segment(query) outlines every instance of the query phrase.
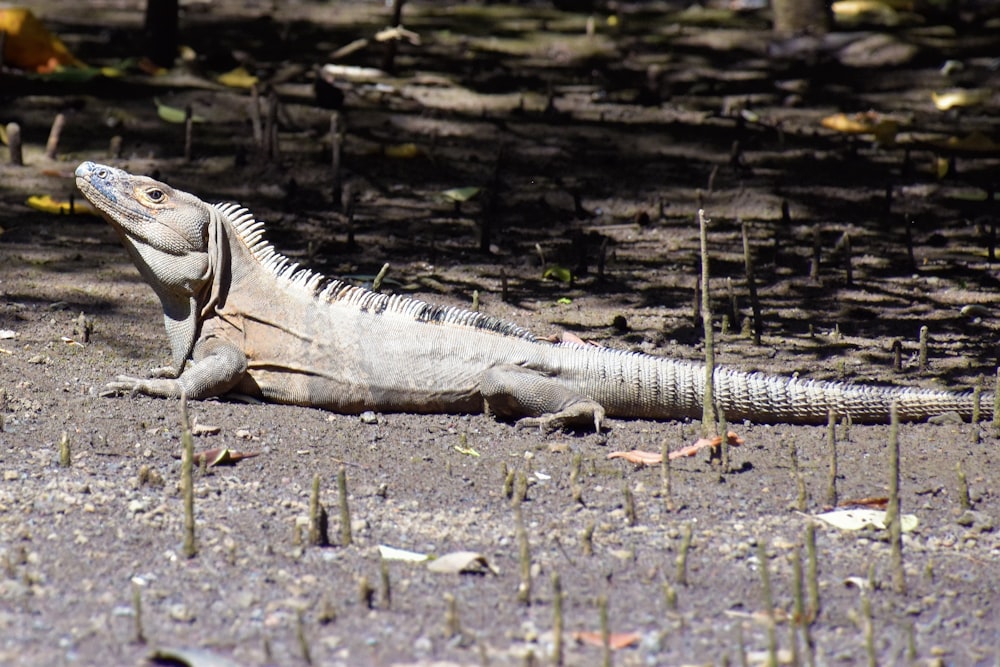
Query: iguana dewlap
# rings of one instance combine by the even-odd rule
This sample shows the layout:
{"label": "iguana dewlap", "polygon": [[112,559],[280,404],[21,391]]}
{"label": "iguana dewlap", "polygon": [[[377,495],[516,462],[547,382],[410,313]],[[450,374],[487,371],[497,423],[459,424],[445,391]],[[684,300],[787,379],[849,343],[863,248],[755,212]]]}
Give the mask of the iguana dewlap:
{"label": "iguana dewlap", "polygon": [[[161,300],[174,366],[150,380],[123,376],[107,386],[110,392],[135,391],[151,395],[205,398],[236,392],[276,402],[354,413],[364,410],[457,413],[489,411],[528,424],[556,427],[573,423],[600,424],[605,415],[657,419],[700,417],[705,372],[702,364],[572,343],[545,343],[515,324],[460,308],[431,305],[409,297],[381,295],[298,267],[262,239],[263,225],[238,204],[209,204],[156,180],[86,161],[76,169],[77,186],[117,232],[139,270]],[[952,410],[968,418],[974,406],[971,394],[909,388],[886,388],[781,377],[716,368],[715,397],[728,419],[761,422],[826,423],[830,409],[857,422],[885,422],[894,400],[903,419],[918,420]]]}

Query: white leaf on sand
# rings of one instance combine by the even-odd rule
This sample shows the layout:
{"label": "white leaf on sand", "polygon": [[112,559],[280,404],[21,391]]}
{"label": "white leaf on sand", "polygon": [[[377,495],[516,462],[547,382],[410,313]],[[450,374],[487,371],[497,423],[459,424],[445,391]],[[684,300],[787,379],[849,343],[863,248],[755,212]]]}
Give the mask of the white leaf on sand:
{"label": "white leaf on sand", "polygon": [[0,340],[12,339],[16,337],[17,335],[16,331],[3,329],[4,330],[0,330]]}
{"label": "white leaf on sand", "polygon": [[179,664],[191,667],[241,667],[240,664],[226,657],[215,654],[203,649],[191,648],[157,648],[149,656],[149,660],[158,664]]}
{"label": "white leaf on sand", "polygon": [[460,573],[485,574],[487,571],[499,575],[499,571],[488,562],[485,556],[477,552],[462,551],[446,554],[428,562],[428,569],[433,572],[444,573]]}
{"label": "white leaf on sand", "polygon": [[378,549],[382,559],[409,562],[422,562],[426,561],[430,558],[428,555],[379,544]]}
{"label": "white leaf on sand", "polygon": [[[887,512],[881,510],[863,509],[850,509],[848,510],[836,510],[815,515],[816,518],[842,530],[860,530],[868,526],[872,526],[879,529],[885,529]],[[917,528],[918,522],[917,516],[911,514],[901,515],[902,532],[910,532]]]}

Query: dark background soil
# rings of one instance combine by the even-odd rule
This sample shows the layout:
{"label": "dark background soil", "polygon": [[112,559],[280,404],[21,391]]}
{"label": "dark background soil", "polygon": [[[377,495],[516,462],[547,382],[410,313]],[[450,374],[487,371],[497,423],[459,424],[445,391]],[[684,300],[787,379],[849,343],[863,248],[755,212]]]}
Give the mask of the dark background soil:
{"label": "dark background soil", "polygon": [[[0,328],[14,333],[0,342],[0,663],[14,665],[139,664],[154,646],[202,646],[246,665],[284,665],[313,664],[548,664],[553,660],[553,574],[562,577],[567,665],[599,664],[602,649],[576,643],[571,633],[600,630],[599,598],[606,598],[611,631],[639,633],[639,643],[612,656],[619,665],[739,663],[741,640],[752,664],[763,663],[767,646],[758,544],[764,544],[776,609],[792,612],[793,553],[802,549],[807,517],[826,502],[826,428],[734,424],[746,444],[732,452],[735,473],[724,474],[701,456],[674,463],[671,512],[658,470],[605,458],[611,451],[683,446],[697,439],[699,424],[610,420],[606,434],[539,434],[477,416],[378,415],[373,423],[305,408],[206,400],[189,406],[197,421],[221,430],[197,438],[196,447],[260,452],[258,457],[196,474],[197,558],[181,556],[179,406],[163,399],[98,397],[105,381],[166,364],[168,350],[158,305],[106,224],[96,218],[42,214],[23,205],[30,194],[70,197],[75,164],[92,159],[158,177],[211,201],[238,200],[265,221],[278,249],[329,275],[371,276],[391,262],[389,289],[465,306],[478,290],[481,309],[547,334],[568,331],[613,347],[698,359],[701,338],[692,313],[698,244],[694,215],[700,199],[710,219],[715,312],[735,323],[717,337],[722,364],[806,377],[967,389],[983,376],[989,390],[997,363],[997,279],[989,248],[995,220],[996,155],[961,155],[943,179],[929,141],[997,130],[997,100],[949,112],[935,110],[930,93],[958,86],[996,87],[996,33],[984,14],[901,13],[898,25],[841,26],[835,37],[785,59],[772,54],[804,43],[773,41],[765,15],[655,3],[620,3],[614,26],[606,9],[558,12],[546,4],[413,3],[403,19],[423,45],[401,45],[396,75],[375,84],[343,82],[344,174],[357,199],[353,224],[332,192],[328,111],[315,102],[314,71],[338,47],[383,28],[389,17],[381,3],[187,4],[181,37],[198,55],[188,70],[66,84],[0,72],[0,122],[18,121],[26,139],[26,167],[0,166]],[[991,426],[921,424],[902,427],[902,508],[921,522],[904,540],[907,593],[894,591],[885,533],[817,527],[821,613],[811,626],[816,665],[867,661],[866,631],[879,664],[994,665],[1000,658],[1000,559],[997,438]],[[140,52],[141,4],[44,2],[35,9],[89,65],[113,65]],[[840,499],[887,495],[887,426],[839,429]],[[205,83],[237,64],[237,56],[275,87],[281,101],[278,160],[260,160],[247,121],[248,93]],[[421,565],[388,562],[391,600],[384,599],[378,544],[432,554],[479,550],[500,574],[434,574]],[[822,129],[821,117],[872,108],[902,122],[898,146]],[[531,481],[522,510],[533,565],[530,604],[520,604],[516,515],[503,491],[508,470]],[[765,325],[762,346],[738,332],[749,311],[739,220],[749,222]],[[315,474],[331,518],[332,547],[304,546],[299,539]],[[158,119],[153,99],[210,117],[195,127],[194,161],[182,160],[183,128]],[[354,543],[340,546],[336,474],[346,465]],[[41,155],[55,113],[68,115],[57,162]],[[677,581],[675,564],[686,525],[694,528],[686,586]],[[467,185],[487,189],[458,209],[439,193]],[[931,335],[929,370],[916,369],[916,337],[925,324]],[[873,578],[871,626],[850,577]],[[789,452],[795,446],[808,500],[802,514]],[[956,467],[966,470],[974,511],[960,508]],[[347,63],[378,67],[381,47],[370,45]],[[548,264],[573,270],[573,285],[542,278]],[[569,472],[580,456],[583,503],[575,502]],[[58,442],[67,433],[72,466],[58,467]],[[136,641],[135,591],[139,591],[145,644]],[[792,649],[792,627],[777,626],[779,647]],[[123,137],[123,158],[106,157],[113,135]],[[376,590],[371,608],[358,595],[363,578]],[[418,156],[393,158],[391,149],[411,142]],[[892,369],[894,340],[902,340],[902,369]],[[636,522],[626,518],[625,489],[634,497]],[[815,245],[821,254],[819,277],[809,278]],[[583,533],[592,527],[593,554],[585,554]],[[665,586],[677,590],[676,610],[668,605]],[[596,36],[585,37],[587,16],[595,17]],[[905,46],[901,63],[884,59]],[[963,69],[941,73],[948,59]],[[446,621],[451,598],[458,621]]]}

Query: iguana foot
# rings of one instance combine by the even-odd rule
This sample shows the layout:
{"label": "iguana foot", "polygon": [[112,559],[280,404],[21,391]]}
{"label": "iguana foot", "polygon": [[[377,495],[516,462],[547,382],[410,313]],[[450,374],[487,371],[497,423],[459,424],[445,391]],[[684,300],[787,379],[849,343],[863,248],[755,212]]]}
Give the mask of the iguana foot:
{"label": "iguana foot", "polygon": [[544,433],[555,431],[573,425],[583,424],[593,421],[596,433],[601,433],[601,425],[604,418],[605,412],[601,405],[591,400],[587,400],[576,403],[565,409],[555,413],[546,414],[536,417],[527,417],[517,420],[516,428],[537,427]]}
{"label": "iguana foot", "polygon": [[179,397],[181,392],[181,386],[179,381],[175,379],[145,379],[128,376],[118,376],[114,382],[107,383],[99,395],[103,397],[137,393],[162,397]]}
{"label": "iguana foot", "polygon": [[151,368],[149,377],[154,378],[177,378],[179,374],[174,366],[166,366],[162,367]]}

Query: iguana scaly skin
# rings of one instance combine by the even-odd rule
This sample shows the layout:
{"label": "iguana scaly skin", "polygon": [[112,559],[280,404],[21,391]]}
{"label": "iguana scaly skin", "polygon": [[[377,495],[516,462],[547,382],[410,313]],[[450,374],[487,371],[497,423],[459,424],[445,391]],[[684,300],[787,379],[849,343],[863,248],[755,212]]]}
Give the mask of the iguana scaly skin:
{"label": "iguana scaly skin", "polygon": [[[705,373],[702,364],[570,343],[545,343],[515,324],[459,308],[430,305],[416,299],[380,294],[299,268],[262,239],[263,225],[234,203],[213,205],[152,179],[86,161],[76,169],[77,186],[117,232],[136,265],[161,300],[174,366],[149,379],[121,377],[107,387],[109,392],[135,391],[154,396],[206,398],[233,392],[279,402],[355,414],[365,410],[456,413],[491,412],[531,425],[601,424],[605,415],[657,419],[700,417]],[[952,410],[968,419],[973,409],[972,395],[914,388],[884,388],[747,373],[720,367],[714,372],[715,397],[728,419],[776,423],[825,423],[831,410],[856,422],[886,422],[894,400],[903,419],[919,420]]]}

